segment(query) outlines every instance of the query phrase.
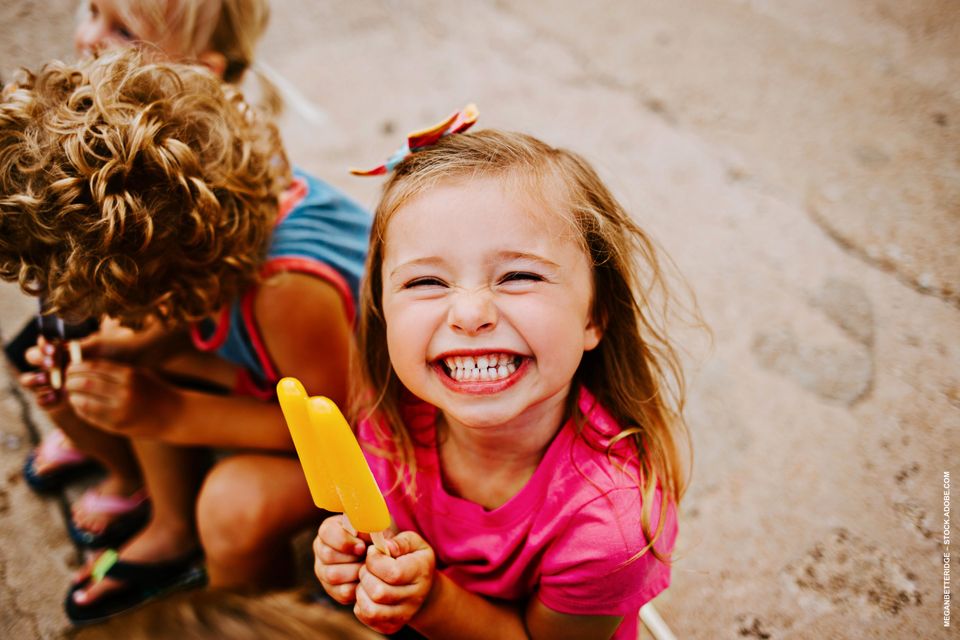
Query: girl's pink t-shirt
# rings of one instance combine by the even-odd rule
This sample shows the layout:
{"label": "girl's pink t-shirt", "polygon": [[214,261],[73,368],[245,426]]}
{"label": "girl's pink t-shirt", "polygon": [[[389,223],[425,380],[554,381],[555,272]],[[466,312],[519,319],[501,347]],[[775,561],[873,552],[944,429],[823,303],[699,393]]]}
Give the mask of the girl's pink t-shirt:
{"label": "girl's pink t-shirt", "polygon": [[[501,506],[491,510],[446,492],[439,472],[435,433],[436,408],[424,403],[411,404],[405,411],[406,424],[417,446],[416,501],[395,485],[396,471],[389,459],[364,451],[399,530],[411,530],[420,534],[434,549],[438,569],[465,589],[496,600],[523,601],[534,595],[548,608],[564,614],[624,616],[613,638],[637,638],[638,610],[670,584],[670,568],[649,552],[630,562],[647,544],[640,525],[641,496],[638,489],[636,456],[623,441],[614,446],[619,466],[605,454],[609,437],[620,431],[614,420],[584,388],[579,395],[579,405],[587,420],[579,435],[572,420],[561,428],[532,477],[518,493]],[[672,550],[677,532],[675,509],[671,503],[656,549],[666,555]],[[380,447],[370,422],[362,422],[357,432],[362,442]],[[652,500],[651,530],[656,532],[661,498],[659,487]]]}

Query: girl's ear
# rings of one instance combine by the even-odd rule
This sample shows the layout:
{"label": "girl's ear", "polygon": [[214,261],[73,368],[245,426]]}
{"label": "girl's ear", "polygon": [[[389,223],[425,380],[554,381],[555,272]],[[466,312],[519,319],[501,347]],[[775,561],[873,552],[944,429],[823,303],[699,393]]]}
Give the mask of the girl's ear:
{"label": "girl's ear", "polygon": [[584,351],[589,351],[595,348],[599,343],[603,334],[603,327],[599,321],[591,316],[584,330]]}
{"label": "girl's ear", "polygon": [[198,59],[200,63],[207,67],[222,79],[226,70],[227,62],[226,57],[221,53],[214,51],[207,51],[198,55]]}

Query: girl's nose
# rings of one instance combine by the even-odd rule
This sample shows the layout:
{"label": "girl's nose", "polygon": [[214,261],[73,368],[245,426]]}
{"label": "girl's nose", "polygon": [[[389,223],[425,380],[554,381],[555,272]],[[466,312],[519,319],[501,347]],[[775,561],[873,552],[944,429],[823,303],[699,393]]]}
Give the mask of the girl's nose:
{"label": "girl's nose", "polygon": [[468,335],[475,335],[489,331],[496,327],[499,312],[488,290],[468,292],[460,292],[455,296],[448,313],[448,324],[454,331]]}

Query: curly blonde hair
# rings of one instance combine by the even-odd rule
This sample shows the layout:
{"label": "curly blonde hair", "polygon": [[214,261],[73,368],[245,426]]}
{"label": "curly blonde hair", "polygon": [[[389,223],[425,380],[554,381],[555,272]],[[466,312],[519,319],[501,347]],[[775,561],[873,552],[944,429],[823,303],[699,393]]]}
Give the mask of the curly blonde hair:
{"label": "curly blonde hair", "polygon": [[[673,297],[668,290],[664,264],[652,240],[616,200],[590,165],[579,155],[524,134],[491,130],[447,136],[435,144],[411,154],[394,169],[375,213],[361,299],[361,311],[358,332],[358,370],[353,411],[356,418],[380,417],[372,422],[393,444],[392,449],[405,478],[415,479],[416,466],[413,440],[402,424],[402,406],[407,392],[390,363],[382,303],[383,291],[382,272],[385,233],[394,214],[412,199],[437,185],[458,179],[496,177],[517,190],[538,196],[552,214],[567,217],[593,267],[593,319],[604,331],[598,347],[583,354],[568,401],[568,413],[582,426],[586,420],[576,403],[580,384],[588,389],[623,427],[607,451],[613,457],[613,443],[626,439],[633,444],[640,467],[639,489],[643,497],[640,525],[649,543],[637,556],[652,548],[656,557],[665,559],[653,545],[662,532],[669,504],[679,504],[687,485],[686,454],[692,453],[689,435],[683,416],[685,385],[679,355],[666,329]],[[658,486],[663,492],[657,528],[651,530],[653,497]],[[699,317],[693,298],[687,315],[697,324]],[[413,493],[413,480],[407,480],[407,490]]]}
{"label": "curly blonde hair", "polygon": [[150,315],[169,322],[192,322],[213,313],[257,278],[278,209],[278,198],[290,175],[275,126],[262,121],[237,92],[200,67],[146,61],[135,50],[121,50],[72,65],[54,61],[35,73],[25,71],[0,94],[0,278],[18,282],[25,292],[45,297],[52,311],[74,317],[109,315],[129,326],[140,326]]}

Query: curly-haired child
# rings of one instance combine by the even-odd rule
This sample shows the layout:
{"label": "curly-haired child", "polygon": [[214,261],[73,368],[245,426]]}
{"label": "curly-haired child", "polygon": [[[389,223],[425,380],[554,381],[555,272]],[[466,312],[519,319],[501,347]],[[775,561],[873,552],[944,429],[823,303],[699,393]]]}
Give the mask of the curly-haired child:
{"label": "curly-haired child", "polygon": [[649,239],[580,156],[525,135],[489,130],[448,135],[397,163],[374,216],[359,329],[361,420],[357,430],[399,532],[387,542],[388,556],[348,531],[339,515],[325,520],[314,543],[316,573],[330,597],[351,604],[360,621],[389,634],[406,625],[428,637],[487,638],[637,638],[638,610],[669,584],[669,559],[677,532],[676,509],[686,483],[682,462],[687,436],[682,416],[683,378],[659,308],[649,296],[665,290],[660,263]]}
{"label": "curly-haired child", "polygon": [[[370,215],[325,183],[288,168],[275,128],[258,117],[232,88],[201,67],[145,61],[135,51],[122,51],[73,65],[54,63],[5,87],[0,104],[0,278],[18,281],[26,292],[43,296],[52,311],[71,316],[109,317],[136,331],[95,336],[84,343],[83,361],[66,370],[65,400],[49,406],[51,417],[86,451],[105,461],[117,451],[99,448],[105,435],[121,436],[135,453],[153,509],[148,525],[123,546],[101,554],[96,566],[83,569],[65,604],[71,620],[82,622],[104,618],[165,590],[200,580],[198,533],[211,583],[218,586],[263,586],[281,583],[291,575],[290,536],[317,519],[272,389],[281,375],[301,376],[309,390],[343,400],[357,289],[368,240]],[[218,394],[172,384],[168,373],[228,386],[230,393]],[[237,451],[209,468],[205,446]],[[49,382],[36,372],[34,387]]]}
{"label": "curly-haired child", "polygon": [[[138,45],[153,57],[204,65],[228,83],[240,83],[253,61],[255,46],[265,31],[269,16],[267,0],[83,0],[78,10],[74,41],[78,54],[93,54],[120,46]],[[74,533],[81,543],[93,541],[109,526],[123,530],[137,525],[137,514],[142,512],[137,502],[140,485],[139,472],[133,465],[121,463],[117,468],[107,468],[107,479],[86,499],[73,506]],[[40,493],[57,490],[90,468],[90,458],[74,446],[61,430],[55,428],[28,457],[24,465],[24,476],[29,486]],[[36,343],[38,330],[35,322],[31,322],[6,347],[8,357],[23,372],[31,368],[24,356],[26,349]],[[269,84],[263,83],[268,100],[276,97]],[[55,399],[55,394],[37,396],[41,404]],[[112,447],[119,451],[125,448],[126,442],[116,441]]]}

